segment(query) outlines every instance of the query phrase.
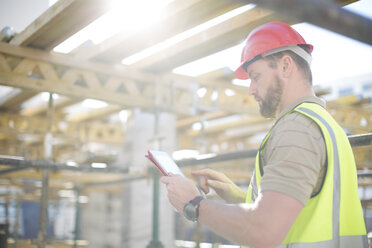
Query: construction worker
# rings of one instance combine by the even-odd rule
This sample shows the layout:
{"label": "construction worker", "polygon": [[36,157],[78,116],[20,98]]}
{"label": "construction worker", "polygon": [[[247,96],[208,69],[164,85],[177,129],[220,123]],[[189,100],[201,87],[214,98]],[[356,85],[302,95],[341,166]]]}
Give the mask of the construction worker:
{"label": "construction worker", "polygon": [[218,234],[238,244],[254,247],[340,247],[344,248],[357,247],[368,247],[366,232],[358,191],[356,167],[352,151],[347,137],[342,129],[325,109],[325,103],[315,96],[312,86],[312,76],[310,68],[312,45],[306,43],[302,36],[286,23],[272,22],[256,28],[249,35],[242,53],[241,65],[235,72],[236,78],[252,80],[248,91],[255,98],[259,105],[261,114],[268,118],[275,118],[275,123],[262,142],[257,156],[254,170],[247,193],[237,186],[223,174],[209,169],[194,171],[193,174],[200,177],[200,187],[208,194],[210,187],[229,204],[224,204],[204,198],[191,180],[175,175],[162,177],[160,181],[166,185],[170,202],[180,214],[193,221],[199,221]]}

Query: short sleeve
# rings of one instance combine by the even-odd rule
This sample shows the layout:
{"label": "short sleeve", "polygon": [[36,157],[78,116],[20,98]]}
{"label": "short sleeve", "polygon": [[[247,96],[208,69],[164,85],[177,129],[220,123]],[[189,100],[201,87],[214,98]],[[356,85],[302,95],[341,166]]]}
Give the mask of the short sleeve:
{"label": "short sleeve", "polygon": [[262,152],[262,160],[264,168],[264,174],[261,180],[260,187],[261,191],[271,190],[278,191],[298,200],[305,205],[307,201],[311,196],[314,189],[320,179],[322,169],[324,165],[326,156],[325,145],[323,137],[319,127],[312,120],[296,111],[281,118],[275,126]]}

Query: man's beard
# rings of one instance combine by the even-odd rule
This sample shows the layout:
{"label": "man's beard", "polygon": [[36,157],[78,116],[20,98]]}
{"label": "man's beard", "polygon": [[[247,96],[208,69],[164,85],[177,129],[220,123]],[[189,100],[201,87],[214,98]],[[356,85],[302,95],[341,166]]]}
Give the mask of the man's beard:
{"label": "man's beard", "polygon": [[260,112],[263,117],[268,118],[274,118],[277,110],[281,101],[283,89],[282,87],[282,83],[278,76],[275,76],[275,83],[271,86],[268,89],[265,97],[261,101]]}

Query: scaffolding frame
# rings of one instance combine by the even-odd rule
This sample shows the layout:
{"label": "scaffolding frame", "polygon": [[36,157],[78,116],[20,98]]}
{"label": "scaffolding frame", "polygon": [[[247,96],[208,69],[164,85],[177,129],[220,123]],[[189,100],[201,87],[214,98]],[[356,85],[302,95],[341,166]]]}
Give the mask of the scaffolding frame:
{"label": "scaffolding frame", "polygon": [[[123,178],[119,180],[84,184],[74,188],[77,196],[79,196],[81,191],[85,188],[93,186],[102,186],[121,183],[127,183],[136,180],[145,179],[149,174],[153,176],[153,185],[154,189],[153,204],[153,230],[152,239],[147,247],[152,248],[157,248],[164,247],[158,239],[159,221],[159,172],[153,167],[149,167],[149,169],[140,173],[131,173],[129,168],[122,168],[111,166],[103,169],[93,168],[89,165],[72,166],[62,163],[57,163],[49,161],[35,160],[28,160],[20,158],[12,158],[0,156],[0,164],[5,164],[14,167],[10,169],[0,170],[0,175],[12,172],[18,170],[23,170],[32,168],[38,170],[68,170],[86,172],[94,172],[122,174]],[[175,161],[182,168],[190,168],[201,165],[245,159],[254,158],[257,153],[256,149],[227,153],[223,154],[216,154],[215,156],[201,159],[188,159]],[[372,146],[372,133],[367,134],[347,136],[352,147],[368,146]],[[77,198],[75,206],[76,209],[74,239],[74,248],[76,248],[79,237],[79,223],[81,208]],[[41,242],[37,242],[39,246],[45,245],[46,239],[44,236],[46,232],[46,218],[41,218],[42,227],[39,231],[44,238]],[[372,171],[362,171],[357,173],[359,178],[372,177]],[[40,199],[40,205],[47,205],[48,201],[48,198],[42,195]],[[42,190],[48,187],[48,184],[45,184],[43,179]]]}
{"label": "scaffolding frame", "polygon": [[[291,16],[299,20],[305,21],[350,37],[368,44],[372,46],[372,20],[353,13],[347,10],[343,9],[338,5],[329,1],[316,0],[312,1],[302,0],[282,0],[278,1],[264,0],[252,0],[247,2],[252,2],[261,7],[273,10],[283,15]],[[121,173],[126,176],[122,180],[110,182],[84,185],[86,187],[111,183],[126,182],[139,179],[146,177],[142,175],[133,176],[128,169],[109,167],[105,169],[97,169],[90,166],[84,165],[73,167],[66,164],[49,161],[34,160],[30,160],[18,158],[0,157],[0,164],[9,165],[13,167],[0,171],[0,175],[31,168],[44,170],[46,172],[43,176],[42,192],[44,192],[40,200],[41,206],[46,206],[48,200],[45,195],[47,191],[49,177],[47,173],[51,170],[70,170],[87,172],[96,171],[107,173]],[[181,167],[184,167],[228,161],[239,159],[251,158],[255,156],[257,150],[249,150],[217,155],[212,158],[193,160],[177,161]],[[372,145],[372,133],[364,135],[350,136],[349,140],[352,146],[368,146]],[[39,247],[45,247],[45,238],[44,236],[46,224],[46,218],[41,217],[41,223],[39,231],[40,236]],[[360,177],[372,176],[372,172],[362,172],[357,174]],[[78,231],[76,228],[74,248],[78,237]],[[158,214],[155,209],[157,203],[154,201],[154,215]],[[77,200],[76,206],[78,214],[79,203]],[[81,188],[75,190],[79,196]],[[78,215],[75,224],[77,229],[78,223]],[[158,229],[155,223],[153,228]]]}

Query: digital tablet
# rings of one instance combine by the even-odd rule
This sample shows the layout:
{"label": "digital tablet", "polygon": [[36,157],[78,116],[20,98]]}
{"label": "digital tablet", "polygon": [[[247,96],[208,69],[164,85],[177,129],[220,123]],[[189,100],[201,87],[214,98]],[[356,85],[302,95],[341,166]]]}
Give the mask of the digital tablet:
{"label": "digital tablet", "polygon": [[145,155],[152,163],[156,165],[163,175],[167,176],[170,174],[169,173],[182,175],[184,178],[185,176],[184,174],[178,166],[173,160],[166,152],[153,150],[148,150],[148,154],[146,155]]}

